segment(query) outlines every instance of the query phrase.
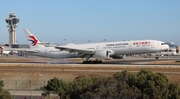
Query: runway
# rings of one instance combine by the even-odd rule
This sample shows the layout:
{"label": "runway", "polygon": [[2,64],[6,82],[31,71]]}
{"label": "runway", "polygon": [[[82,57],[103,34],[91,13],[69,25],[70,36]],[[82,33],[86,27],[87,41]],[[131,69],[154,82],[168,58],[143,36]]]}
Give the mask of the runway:
{"label": "runway", "polygon": [[[180,65],[180,62],[176,62],[176,61],[180,61],[180,56],[175,56],[165,57],[167,56],[161,57],[161,58],[157,60],[153,57],[147,58],[145,58],[137,56],[135,57],[127,57],[124,59],[117,59],[103,60],[103,63],[99,65],[105,65],[109,64],[114,65],[142,65],[140,64],[145,65],[157,65],[157,63],[160,65],[166,65],[163,63],[171,62],[167,64],[170,65]],[[27,58],[21,57],[0,57],[0,64],[82,64],[83,59],[79,58],[61,59],[56,59],[44,58],[32,56]],[[84,65],[86,65],[85,63]]]}

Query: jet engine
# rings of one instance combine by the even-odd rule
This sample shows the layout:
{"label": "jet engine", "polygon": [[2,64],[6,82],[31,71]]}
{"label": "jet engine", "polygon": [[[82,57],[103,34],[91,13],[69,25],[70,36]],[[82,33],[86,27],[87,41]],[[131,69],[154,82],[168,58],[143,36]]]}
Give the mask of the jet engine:
{"label": "jet engine", "polygon": [[124,59],[125,57],[125,55],[115,55],[111,56],[113,59]]}
{"label": "jet engine", "polygon": [[94,57],[99,60],[108,59],[109,57],[113,52],[114,51],[106,50],[97,50],[96,52],[95,50]]}

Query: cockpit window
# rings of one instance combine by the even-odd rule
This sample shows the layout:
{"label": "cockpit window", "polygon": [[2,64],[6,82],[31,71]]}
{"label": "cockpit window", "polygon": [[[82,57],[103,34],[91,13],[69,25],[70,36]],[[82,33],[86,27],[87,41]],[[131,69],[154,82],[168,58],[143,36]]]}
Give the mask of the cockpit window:
{"label": "cockpit window", "polygon": [[167,45],[167,43],[161,43],[161,45]]}

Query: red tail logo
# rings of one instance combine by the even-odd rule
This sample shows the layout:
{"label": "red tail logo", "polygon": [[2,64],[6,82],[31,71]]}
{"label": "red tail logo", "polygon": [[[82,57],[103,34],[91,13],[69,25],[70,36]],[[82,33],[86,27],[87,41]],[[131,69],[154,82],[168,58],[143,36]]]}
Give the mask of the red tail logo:
{"label": "red tail logo", "polygon": [[32,39],[27,41],[31,41],[32,43],[31,42],[32,46],[35,46],[37,44],[38,40],[33,36],[28,36]]}

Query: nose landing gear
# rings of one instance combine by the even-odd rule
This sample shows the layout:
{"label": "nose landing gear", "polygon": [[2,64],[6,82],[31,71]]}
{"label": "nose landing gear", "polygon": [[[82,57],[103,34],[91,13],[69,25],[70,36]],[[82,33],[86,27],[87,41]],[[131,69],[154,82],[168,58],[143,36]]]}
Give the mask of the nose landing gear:
{"label": "nose landing gear", "polygon": [[156,56],[155,59],[158,60],[159,58],[160,57]]}

